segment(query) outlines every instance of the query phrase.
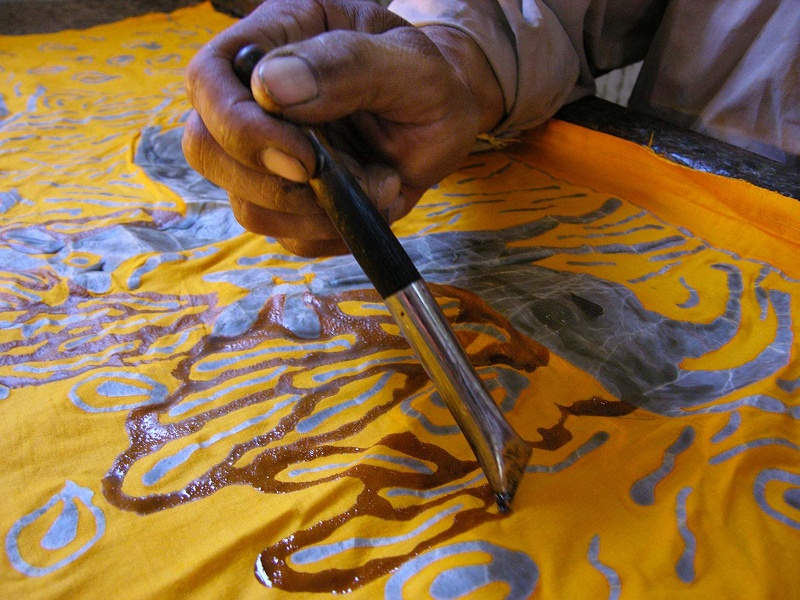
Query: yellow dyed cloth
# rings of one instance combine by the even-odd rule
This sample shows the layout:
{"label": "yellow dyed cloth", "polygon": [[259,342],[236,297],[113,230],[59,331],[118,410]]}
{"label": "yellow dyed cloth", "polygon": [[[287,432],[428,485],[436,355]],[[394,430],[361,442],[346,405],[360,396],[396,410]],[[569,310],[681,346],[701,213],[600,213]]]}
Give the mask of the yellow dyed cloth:
{"label": "yellow dyed cloth", "polygon": [[[181,125],[187,111],[181,73],[195,50],[232,21],[205,4],[169,15],[147,16],[79,32],[0,38],[0,533],[0,598],[266,598],[347,592],[354,598],[632,598],[790,598],[800,594],[800,363],[796,336],[800,313],[800,203],[755,187],[673,165],[638,146],[556,121],[532,133],[519,146],[476,157],[431,192],[395,230],[435,292],[496,401],[534,451],[510,514],[500,515],[471,452],[361,271],[350,257],[309,260],[286,255],[275,242],[243,231],[232,218],[224,193],[189,170],[180,152]],[[551,351],[549,365],[534,369],[539,343]]]}

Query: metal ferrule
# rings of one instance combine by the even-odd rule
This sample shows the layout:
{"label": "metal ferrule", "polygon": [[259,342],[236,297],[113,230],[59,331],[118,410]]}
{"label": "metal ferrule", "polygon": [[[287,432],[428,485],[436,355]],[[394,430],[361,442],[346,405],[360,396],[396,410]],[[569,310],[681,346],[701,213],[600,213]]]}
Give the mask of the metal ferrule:
{"label": "metal ferrule", "polygon": [[469,443],[494,492],[500,509],[506,510],[531,453],[530,447],[512,428],[487,391],[425,282],[421,278],[385,299],[386,305],[433,382]]}

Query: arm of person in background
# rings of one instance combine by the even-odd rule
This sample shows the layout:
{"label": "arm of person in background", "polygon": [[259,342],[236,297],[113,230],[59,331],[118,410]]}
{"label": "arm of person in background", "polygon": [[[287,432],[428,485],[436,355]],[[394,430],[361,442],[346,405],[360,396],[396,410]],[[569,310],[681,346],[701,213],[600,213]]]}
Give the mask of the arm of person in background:
{"label": "arm of person in background", "polygon": [[[513,111],[519,77],[515,51],[521,35],[540,50],[542,64],[534,107],[526,106],[526,128],[551,116],[565,100],[577,80],[577,58],[571,43],[551,11],[537,2],[526,3],[528,14],[505,15],[517,3],[480,0],[397,0],[389,11],[365,0],[267,0],[248,16],[215,38],[190,62],[186,79],[187,94],[193,107],[184,136],[184,151],[191,166],[228,192],[235,216],[247,230],[277,238],[291,252],[305,256],[347,252],[305,181],[315,172],[314,155],[309,141],[294,123],[325,124],[332,143],[350,157],[348,165],[390,223],[410,211],[425,191],[460,166],[481,133],[502,137],[508,117]],[[238,50],[254,42],[268,52],[254,70],[251,93],[235,76],[232,64]]]}

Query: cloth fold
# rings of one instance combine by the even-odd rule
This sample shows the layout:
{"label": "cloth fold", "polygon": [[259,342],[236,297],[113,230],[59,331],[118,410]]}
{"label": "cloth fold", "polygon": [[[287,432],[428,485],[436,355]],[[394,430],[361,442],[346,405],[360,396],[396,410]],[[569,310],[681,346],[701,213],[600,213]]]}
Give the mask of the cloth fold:
{"label": "cloth fold", "polygon": [[800,72],[800,4],[792,0],[745,0],[733,3],[718,0],[700,3],[689,0],[582,0],[578,2],[557,0],[395,0],[389,8],[417,25],[436,22],[460,28],[473,37],[485,53],[501,85],[506,103],[506,117],[490,136],[511,138],[551,117],[562,104],[594,92],[594,76],[645,59],[628,106],[785,163],[796,164],[800,155],[800,84],[797,77]]}

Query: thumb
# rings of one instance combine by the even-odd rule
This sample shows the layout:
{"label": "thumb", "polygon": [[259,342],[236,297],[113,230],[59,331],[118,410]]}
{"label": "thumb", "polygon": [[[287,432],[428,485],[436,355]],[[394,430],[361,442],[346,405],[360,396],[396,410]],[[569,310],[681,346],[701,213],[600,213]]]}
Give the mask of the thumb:
{"label": "thumb", "polygon": [[380,34],[338,30],[324,33],[310,39],[278,48],[262,59],[257,66],[251,83],[254,96],[265,109],[297,122],[318,123],[340,119],[360,111],[368,111],[398,122],[414,120],[428,109],[446,104],[446,89],[442,86],[436,58],[442,59],[437,49],[425,35],[413,26],[401,26]]}

